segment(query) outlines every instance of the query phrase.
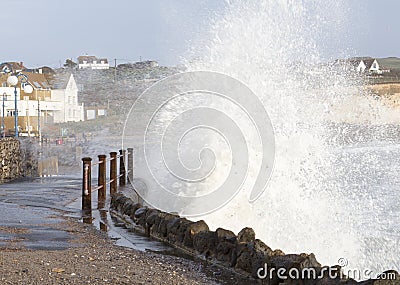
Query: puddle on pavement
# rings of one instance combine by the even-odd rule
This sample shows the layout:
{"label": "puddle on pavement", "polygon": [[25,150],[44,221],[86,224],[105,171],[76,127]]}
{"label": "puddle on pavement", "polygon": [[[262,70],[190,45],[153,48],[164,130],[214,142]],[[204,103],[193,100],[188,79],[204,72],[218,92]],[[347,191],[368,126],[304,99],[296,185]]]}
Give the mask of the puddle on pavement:
{"label": "puddle on pavement", "polygon": [[176,251],[173,247],[169,246],[164,243],[151,239],[139,233],[126,228],[124,224],[119,222],[114,218],[112,218],[108,210],[93,210],[91,220],[92,218],[92,223],[97,229],[107,233],[110,238],[115,241],[115,244],[119,246],[130,248],[142,251],[149,251],[157,253],[167,254],[172,255],[177,255]]}

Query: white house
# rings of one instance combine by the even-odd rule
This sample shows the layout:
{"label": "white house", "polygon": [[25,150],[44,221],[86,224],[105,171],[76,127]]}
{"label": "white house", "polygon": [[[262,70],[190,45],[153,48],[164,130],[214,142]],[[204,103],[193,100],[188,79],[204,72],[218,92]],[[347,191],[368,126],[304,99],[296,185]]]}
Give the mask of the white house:
{"label": "white house", "polygon": [[55,123],[68,122],[76,122],[84,120],[84,108],[83,103],[81,104],[78,103],[78,87],[74,78],[73,74],[62,74],[56,76],[51,93],[51,98],[50,102],[56,102],[59,107],[54,110],[53,114]]}
{"label": "white house", "polygon": [[369,71],[373,73],[380,74],[384,73],[383,72],[383,70],[381,70],[380,66],[377,60],[375,58],[370,66]]}
{"label": "white house", "polygon": [[367,72],[370,74],[377,74],[379,75],[388,72],[390,72],[390,70],[386,68],[379,64],[379,62],[377,59],[369,58],[360,58],[358,59],[352,59],[348,60],[347,64],[353,67],[355,72],[362,74]]}
{"label": "white house", "polygon": [[94,70],[109,69],[109,64],[107,59],[105,58],[100,58],[100,59],[94,56],[89,56],[85,55],[87,56],[79,56],[78,59],[78,68],[81,69],[90,69]]}
{"label": "white house", "polygon": [[358,73],[364,73],[366,68],[367,68],[367,67],[364,61],[362,60],[361,59],[356,67],[357,74]]}

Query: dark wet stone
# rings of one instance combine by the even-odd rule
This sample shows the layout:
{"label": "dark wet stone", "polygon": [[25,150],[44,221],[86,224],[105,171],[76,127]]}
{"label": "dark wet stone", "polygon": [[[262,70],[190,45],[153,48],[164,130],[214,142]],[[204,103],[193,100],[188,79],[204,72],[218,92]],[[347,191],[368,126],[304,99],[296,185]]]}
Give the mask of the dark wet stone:
{"label": "dark wet stone", "polygon": [[121,213],[125,215],[130,215],[131,211],[132,207],[133,209],[134,203],[131,199],[127,199],[129,200],[126,200],[122,206],[122,208]]}
{"label": "dark wet stone", "polygon": [[142,204],[138,203],[136,203],[132,205],[129,213],[128,214],[133,221],[135,218],[135,212],[139,209],[143,207]]}
{"label": "dark wet stone", "polygon": [[195,250],[200,254],[205,256],[206,257],[215,257],[217,249],[218,241],[218,236],[216,232],[212,231],[202,231],[198,233],[192,238],[192,245]]}
{"label": "dark wet stone", "polygon": [[216,259],[226,266],[233,266],[233,261],[234,259],[236,263],[236,258],[237,257],[233,258],[233,253],[234,255],[236,245],[235,241],[229,240],[231,239],[227,239],[224,241],[220,241],[217,246],[216,249]]}
{"label": "dark wet stone", "polygon": [[155,209],[151,209],[147,211],[146,216],[146,224],[150,226],[154,225],[156,221],[159,217],[160,211]]}
{"label": "dark wet stone", "polygon": [[312,252],[311,254],[290,254],[279,256],[272,257],[270,261],[272,266],[276,268],[284,268],[288,270],[288,269],[293,268],[298,268],[298,269],[314,267],[317,268],[317,267],[321,267],[321,264],[316,260],[315,256]]}
{"label": "dark wet stone", "polygon": [[172,220],[178,217],[179,216],[171,214],[165,213],[163,213],[163,214],[160,218],[159,224],[157,228],[154,228],[154,232],[155,230],[161,238],[162,237],[166,238],[168,234],[168,225],[170,222]]}
{"label": "dark wet stone", "polygon": [[124,195],[123,195],[119,193],[116,193],[112,195],[111,200],[111,208],[116,209],[117,209],[117,207],[121,202],[122,199],[124,199]]}
{"label": "dark wet stone", "polygon": [[248,227],[244,228],[238,233],[237,239],[238,243],[243,243],[254,242],[255,238],[255,233],[253,229]]}
{"label": "dark wet stone", "polygon": [[[201,220],[200,221],[187,223],[187,227],[182,231],[183,237],[182,241],[183,241],[185,246],[192,248],[193,248],[193,240],[194,236],[204,231],[209,231],[209,228],[205,221]],[[217,237],[216,232],[215,235]]]}
{"label": "dark wet stone", "polygon": [[232,231],[221,228],[218,228],[216,231],[217,235],[220,240],[230,239],[234,239],[233,238],[236,240],[236,236]]}
{"label": "dark wet stone", "polygon": [[137,209],[134,214],[135,219],[136,218],[139,218],[147,212],[148,208],[146,207],[142,207],[138,209]]}

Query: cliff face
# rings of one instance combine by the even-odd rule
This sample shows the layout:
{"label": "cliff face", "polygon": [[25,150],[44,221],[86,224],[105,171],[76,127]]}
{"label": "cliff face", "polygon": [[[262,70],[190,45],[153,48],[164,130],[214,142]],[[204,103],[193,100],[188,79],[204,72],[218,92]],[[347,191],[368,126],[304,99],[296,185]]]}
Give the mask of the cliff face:
{"label": "cliff face", "polygon": [[31,142],[25,141],[21,141],[14,138],[2,138],[0,141],[0,183],[22,177],[29,176],[37,176],[37,161],[35,153],[35,145]]}

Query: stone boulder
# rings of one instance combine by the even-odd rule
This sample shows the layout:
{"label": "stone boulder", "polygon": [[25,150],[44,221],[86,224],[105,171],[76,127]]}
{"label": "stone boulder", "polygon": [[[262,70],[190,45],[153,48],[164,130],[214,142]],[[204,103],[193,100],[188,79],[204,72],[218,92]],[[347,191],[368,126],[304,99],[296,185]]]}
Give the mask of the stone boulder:
{"label": "stone boulder", "polygon": [[171,219],[169,223],[167,225],[167,229],[168,235],[167,237],[169,242],[180,244],[182,244],[184,240],[185,236],[185,234],[189,226],[189,225],[193,224],[193,222],[186,219],[187,218],[182,218],[176,217],[178,218]]}
{"label": "stone boulder", "polygon": [[148,208],[146,207],[142,207],[138,209],[137,209],[134,214],[134,220],[136,224],[143,226],[141,227],[145,227],[146,215],[147,210],[148,212]]}
{"label": "stone boulder", "polygon": [[130,199],[128,199],[122,204],[121,209],[121,211],[120,211],[123,215],[127,215],[130,216],[131,210],[133,207],[135,203]]}
{"label": "stone boulder", "polygon": [[183,241],[183,243],[186,247],[193,248],[193,240],[194,236],[195,236],[201,232],[205,231],[209,231],[209,228],[205,221],[201,220],[199,221],[190,223],[187,227],[184,232]]}
{"label": "stone boulder", "polygon": [[[318,284],[315,282],[327,282],[322,284],[332,284],[328,282],[335,282],[340,280],[340,276],[339,271],[340,271],[340,267],[333,269],[338,272],[338,277],[336,281],[328,278],[317,279],[316,276],[320,276],[322,268],[320,263],[316,259],[314,253],[308,254],[303,253],[301,254],[290,254],[284,255],[272,256],[268,262],[268,267],[276,269],[272,272],[272,276],[268,276],[271,285],[280,283],[284,282],[288,284],[292,284],[294,282],[300,282],[303,284]],[[277,274],[278,270],[283,270],[283,273],[281,275],[288,277],[285,279],[280,278]],[[311,271],[303,270],[307,268],[308,269],[312,269]],[[303,271],[305,275],[303,277]]]}
{"label": "stone boulder", "polygon": [[247,227],[245,228],[244,228],[238,233],[237,240],[238,243],[245,243],[254,242],[255,240],[255,233],[253,229],[248,227]]}
{"label": "stone boulder", "polygon": [[212,258],[216,257],[218,241],[218,236],[216,232],[212,231],[205,230],[198,233],[194,235],[192,243],[193,245],[194,250],[199,254],[204,256],[207,258]]}
{"label": "stone boulder", "polygon": [[132,205],[130,210],[128,214],[126,215],[129,215],[132,220],[135,220],[135,212],[139,209],[143,207],[143,205],[139,203],[136,203]]}
{"label": "stone boulder", "polygon": [[111,205],[110,205],[112,209],[119,211],[119,209],[120,205],[124,203],[126,201],[127,197],[119,193],[116,193],[112,195],[111,200]]}
{"label": "stone boulder", "polygon": [[151,229],[156,222],[157,221],[159,220],[159,215],[160,211],[156,209],[150,209],[146,212],[145,217],[145,235],[149,237],[150,237],[150,233]]}
{"label": "stone boulder", "polygon": [[218,228],[216,231],[217,235],[219,240],[223,241],[228,239],[232,240],[236,240],[236,236],[232,231],[221,228]]}
{"label": "stone boulder", "polygon": [[234,259],[236,258],[233,258],[234,251],[235,253],[237,239],[236,235],[231,231],[221,228],[217,228],[216,232],[218,239],[218,245],[217,243],[215,258],[220,262],[226,266],[231,267]]}
{"label": "stone boulder", "polygon": [[237,243],[235,251],[232,258],[232,265],[234,265],[236,269],[244,271],[252,275],[252,277],[257,278],[257,271],[265,266],[265,264],[270,264],[271,258],[273,257],[274,251],[259,239],[257,239],[252,242],[245,243],[243,242]]}
{"label": "stone boulder", "polygon": [[170,225],[171,220],[173,220],[179,218],[177,215],[166,213],[162,213],[161,217],[160,215],[160,220],[157,228],[155,228],[155,226],[153,231],[161,238],[167,238],[168,234],[168,225]]}

